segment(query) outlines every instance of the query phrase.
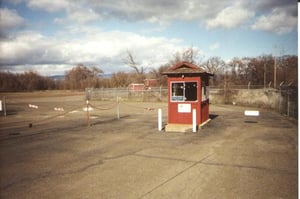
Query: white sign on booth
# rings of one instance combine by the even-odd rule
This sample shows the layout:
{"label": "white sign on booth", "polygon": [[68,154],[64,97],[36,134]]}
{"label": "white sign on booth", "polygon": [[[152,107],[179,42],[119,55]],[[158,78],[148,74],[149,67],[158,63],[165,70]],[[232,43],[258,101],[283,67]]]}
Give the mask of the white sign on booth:
{"label": "white sign on booth", "polygon": [[191,104],[178,104],[178,112],[181,113],[191,113]]}

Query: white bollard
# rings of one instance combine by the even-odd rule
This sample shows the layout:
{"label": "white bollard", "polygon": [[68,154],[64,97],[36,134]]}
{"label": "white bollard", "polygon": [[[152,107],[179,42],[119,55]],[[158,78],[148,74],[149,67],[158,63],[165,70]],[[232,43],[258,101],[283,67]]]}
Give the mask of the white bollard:
{"label": "white bollard", "polygon": [[158,109],[158,130],[161,131],[162,129],[162,109]]}
{"label": "white bollard", "polygon": [[193,109],[192,114],[192,131],[195,133],[197,131],[196,118],[196,109]]}
{"label": "white bollard", "polygon": [[120,99],[118,95],[117,98],[117,119],[120,120]]}

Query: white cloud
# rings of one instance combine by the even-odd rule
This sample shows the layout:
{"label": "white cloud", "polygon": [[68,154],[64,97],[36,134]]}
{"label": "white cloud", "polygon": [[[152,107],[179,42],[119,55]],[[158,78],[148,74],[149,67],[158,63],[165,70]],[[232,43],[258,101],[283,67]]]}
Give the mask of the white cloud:
{"label": "white cloud", "polygon": [[[171,2],[167,0],[129,0],[123,1],[99,0],[12,0],[12,3],[18,3],[22,1],[31,9],[31,18],[37,10],[51,12],[50,16],[56,24],[49,24],[49,31],[46,36],[41,33],[31,31],[15,33],[15,31],[30,23],[26,28],[34,28],[38,29],[36,20],[27,21],[15,10],[0,7],[0,37],[4,34],[3,30],[8,31],[6,35],[10,34],[9,40],[1,38],[0,45],[0,67],[14,67],[26,65],[43,71],[47,69],[59,69],[71,67],[79,63],[90,65],[99,65],[106,72],[119,70],[124,65],[122,60],[126,55],[126,50],[130,50],[135,56],[140,64],[156,66],[168,62],[176,51],[181,51],[185,46],[184,41],[170,38],[143,36],[134,32],[111,31],[102,31],[106,30],[124,30],[124,27],[112,27],[115,21],[125,21],[133,24],[133,30],[149,34],[161,31],[162,34],[168,30],[167,26],[178,19],[182,22],[189,21],[195,22],[204,26],[208,29],[221,28],[231,29],[252,24],[251,29],[269,31],[283,34],[295,30],[297,26],[297,14],[296,4],[291,0],[284,1],[280,0],[262,1],[254,2],[250,0],[239,1],[233,0],[216,1],[198,0],[175,0]],[[98,20],[102,20],[103,29],[91,27],[91,21],[95,25]],[[211,51],[219,49],[221,45],[217,42],[208,47]],[[60,31],[55,29],[59,23]],[[130,24],[125,30],[131,29]],[[118,23],[123,25],[127,23]]]}
{"label": "white cloud", "polygon": [[25,19],[18,15],[18,14],[16,10],[12,10],[7,8],[0,8],[0,30],[4,30],[9,29],[19,28],[25,25]]}
{"label": "white cloud", "polygon": [[0,71],[9,71],[15,73],[22,73],[26,71],[33,71],[37,72],[42,75],[46,76],[63,75],[64,75],[65,71],[67,71],[71,69],[75,65],[61,64],[42,64],[38,65],[32,64],[25,64],[23,65],[12,65],[2,66],[0,67]]}
{"label": "white cloud", "polygon": [[54,12],[63,11],[66,15],[62,18],[57,18],[55,19],[57,23],[67,23],[71,22],[80,23],[84,23],[98,20],[99,19],[116,19],[128,21],[146,21],[146,22],[159,24],[165,26],[169,24],[173,20],[206,20],[206,18],[218,12],[229,2],[234,0],[221,1],[221,2],[198,0],[181,1],[183,0],[173,0],[170,4],[170,0],[143,0],[145,1],[135,0],[118,1],[104,0],[99,1],[93,0],[82,0],[78,1],[68,0],[28,0],[27,6],[32,9],[37,9],[49,12]]}
{"label": "white cloud", "polygon": [[261,30],[273,32],[280,34],[283,34],[288,33],[292,31],[297,28],[298,21],[297,16],[294,16],[290,15],[283,10],[276,8],[278,9],[273,9],[271,14],[267,15],[263,15],[259,17],[251,27],[255,30]]}
{"label": "white cloud", "polygon": [[220,47],[220,46],[219,42],[215,42],[217,43],[213,43],[213,44],[209,46],[209,50],[213,51],[219,49]]}
{"label": "white cloud", "polygon": [[167,25],[172,21],[177,20],[182,20],[186,21],[195,20],[200,21],[206,20],[210,16],[220,11],[225,5],[234,0],[228,0],[216,2],[217,1],[193,0],[184,1],[180,0],[174,0],[171,2],[168,0],[145,0],[143,1],[137,0],[115,1],[107,0],[101,1],[92,1],[92,7],[104,18],[117,18],[122,20],[131,21],[143,21],[160,24]]}
{"label": "white cloud", "polygon": [[98,31],[94,31],[84,35],[80,38],[74,39],[66,39],[66,37],[56,38],[47,37],[35,32],[22,32],[13,39],[1,42],[0,66],[3,68],[5,66],[23,66],[25,65],[37,68],[39,72],[51,66],[74,66],[80,63],[99,66],[106,72],[114,72],[120,70],[122,66],[124,66],[123,60],[126,56],[126,51],[128,50],[132,52],[136,58],[137,63],[146,64],[146,67],[156,67],[168,62],[171,58],[174,51],[178,51],[183,48],[182,41],[174,39],[169,39],[161,37],[146,37],[138,34],[127,32],[114,31],[108,32]]}
{"label": "white cloud", "polygon": [[230,28],[234,28],[243,24],[249,20],[250,18],[254,17],[255,13],[254,12],[239,6],[240,5],[233,5],[235,6],[231,6],[227,7],[217,14],[216,17],[210,19],[206,21],[206,27],[209,29],[216,28],[220,27],[230,29]]}
{"label": "white cloud", "polygon": [[[29,0],[27,4],[28,6],[29,7],[33,9],[38,9],[45,10],[49,12],[54,12],[64,10],[68,8],[71,4],[69,4],[73,1],[69,2],[68,0]],[[74,5],[74,3],[76,4],[78,2],[73,2]]]}
{"label": "white cloud", "polygon": [[19,34],[14,38],[1,42],[1,48],[2,52],[0,56],[0,64],[6,65],[29,64],[37,64],[54,63],[58,63],[63,61],[61,56],[56,52],[59,52],[59,45],[58,41],[50,38],[45,37],[39,33],[33,32],[23,32]]}
{"label": "white cloud", "polygon": [[[221,28],[231,29],[243,25],[249,25],[249,22],[258,14],[264,13],[251,28],[256,29],[272,29],[269,27],[264,27],[263,23],[270,19],[269,26],[275,27],[278,23],[283,27],[275,32],[287,32],[290,28],[294,29],[294,21],[297,16],[297,6],[295,0],[275,0],[259,1],[245,0],[241,1],[231,0],[218,1],[196,0],[190,0],[186,1],[178,0],[173,0],[170,4],[170,0],[143,0],[145,1],[137,0],[116,1],[106,0],[81,0],[77,1],[69,0],[27,0],[27,6],[33,9],[38,9],[50,12],[54,12],[63,11],[63,15],[55,19],[55,22],[61,24],[68,24],[72,23],[83,24],[94,22],[98,20],[105,20],[116,19],[130,22],[143,21],[148,23],[157,24],[164,27],[168,26],[173,21],[179,20],[188,21],[198,21],[208,29]],[[279,18],[284,17],[288,20],[288,24],[283,25]],[[284,10],[285,16],[283,14],[273,13],[278,8]]]}
{"label": "white cloud", "polygon": [[71,0],[29,0],[28,4],[27,4],[29,8],[43,10],[49,12],[57,12],[62,11],[66,15],[65,16],[58,18],[58,17],[54,19],[54,22],[60,24],[68,24],[72,23],[85,24],[96,20],[101,18],[100,14],[95,11],[91,6],[89,2],[84,0],[75,2]]}
{"label": "white cloud", "polygon": [[59,18],[55,18],[54,21],[55,23],[62,24],[86,24],[97,20],[102,19],[101,15],[94,10],[94,9],[90,7],[86,7],[80,3],[76,4],[73,3],[72,5],[70,2],[69,6],[65,7],[66,16]]}
{"label": "white cloud", "polygon": [[85,10],[80,10],[78,9],[77,11],[73,10],[72,13],[74,14],[68,14],[68,16],[64,18],[55,18],[54,21],[55,23],[63,25],[66,24],[75,23],[73,22],[80,24],[86,24],[90,22],[92,22],[98,19],[101,19],[101,17],[91,9]]}
{"label": "white cloud", "polygon": [[73,13],[68,15],[68,17],[70,20],[71,21],[77,21],[79,23],[83,24],[94,21],[100,18],[100,17],[93,9],[81,10],[83,9],[80,9],[72,11]]}

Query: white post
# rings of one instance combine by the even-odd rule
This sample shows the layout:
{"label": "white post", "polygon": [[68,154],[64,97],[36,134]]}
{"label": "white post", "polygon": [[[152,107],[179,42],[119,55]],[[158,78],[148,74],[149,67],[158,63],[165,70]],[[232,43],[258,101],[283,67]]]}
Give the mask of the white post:
{"label": "white post", "polygon": [[197,129],[196,125],[197,127],[196,122],[196,109],[193,109],[192,114],[192,129],[194,133],[195,131],[196,133]]}
{"label": "white post", "polygon": [[3,101],[3,105],[4,115],[6,118],[7,113],[6,112],[6,96],[4,96]]}
{"label": "white post", "polygon": [[86,104],[87,114],[86,115],[87,127],[90,127],[90,120],[89,107],[89,100],[86,100]]}
{"label": "white post", "polygon": [[158,130],[161,131],[162,129],[162,109],[158,109]]}

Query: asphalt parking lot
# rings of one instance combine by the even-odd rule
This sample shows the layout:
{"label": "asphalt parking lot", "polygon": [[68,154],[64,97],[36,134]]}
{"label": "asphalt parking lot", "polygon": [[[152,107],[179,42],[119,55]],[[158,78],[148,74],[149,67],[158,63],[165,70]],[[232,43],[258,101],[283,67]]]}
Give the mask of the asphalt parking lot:
{"label": "asphalt parking lot", "polygon": [[[121,116],[119,121],[115,117],[115,111],[92,114],[91,127],[86,127],[83,112],[79,112],[55,118],[47,122],[35,125],[31,128],[27,127],[28,122],[36,117],[46,117],[44,113],[40,112],[33,116],[33,111],[22,108],[17,109],[18,103],[9,105],[19,111],[5,118],[1,116],[0,141],[0,152],[1,198],[144,198],[290,198],[298,198],[298,128],[296,123],[277,113],[266,110],[260,110],[260,116],[255,118],[245,118],[244,113],[245,107],[214,105],[210,106],[210,112],[213,119],[203,129],[199,129],[197,133],[166,133],[157,131],[157,108],[163,107],[163,119],[166,123],[166,105],[162,103],[130,103],[121,105]],[[152,110],[134,108],[152,107]]]}

